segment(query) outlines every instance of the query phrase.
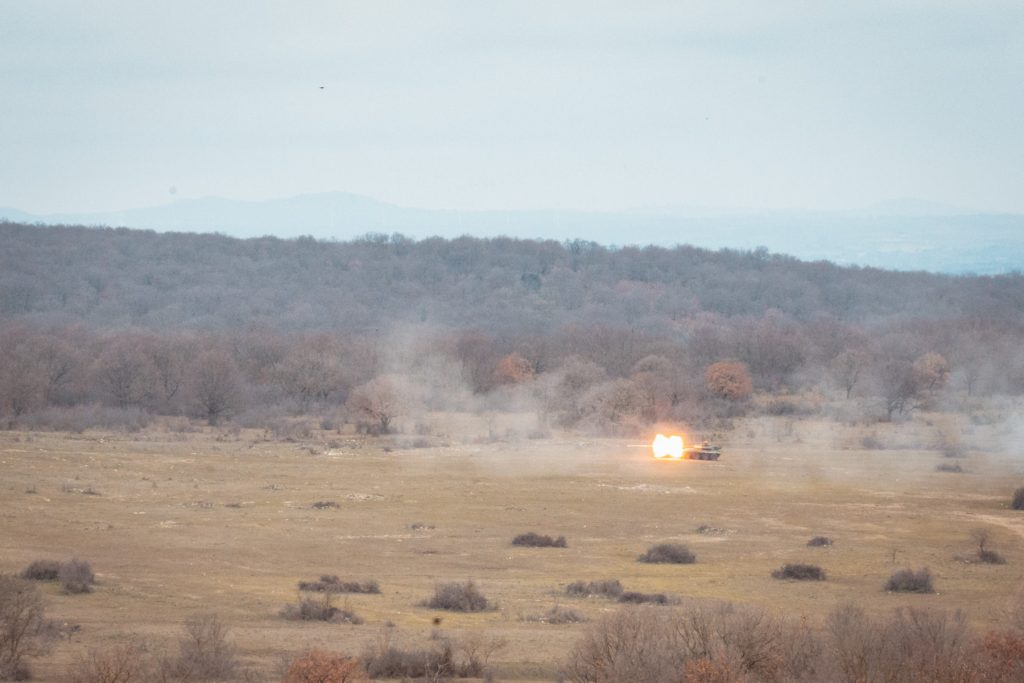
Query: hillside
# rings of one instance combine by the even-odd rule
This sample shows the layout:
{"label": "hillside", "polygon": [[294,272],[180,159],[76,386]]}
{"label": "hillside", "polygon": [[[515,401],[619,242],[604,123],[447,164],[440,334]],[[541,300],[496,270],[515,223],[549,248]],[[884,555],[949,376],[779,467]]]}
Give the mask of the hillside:
{"label": "hillside", "polygon": [[[418,405],[465,407],[472,396],[530,409],[563,425],[617,430],[669,419],[717,418],[743,410],[751,390],[766,397],[799,393],[819,396],[808,404],[788,403],[773,410],[810,410],[828,396],[863,397],[871,414],[891,418],[940,399],[943,391],[983,394],[1024,392],[1024,360],[1017,341],[1024,335],[1024,276],[942,276],[810,263],[763,251],[711,251],[690,247],[608,248],[595,243],[473,238],[412,240],[398,235],[371,235],[348,242],[262,238],[242,240],[222,236],[2,223],[0,227],[0,327],[2,410],[16,416],[46,407],[101,403],[124,409],[200,415],[212,420],[258,408],[288,413],[329,411],[367,396],[399,396]],[[739,373],[733,389],[715,388],[714,373]]]}

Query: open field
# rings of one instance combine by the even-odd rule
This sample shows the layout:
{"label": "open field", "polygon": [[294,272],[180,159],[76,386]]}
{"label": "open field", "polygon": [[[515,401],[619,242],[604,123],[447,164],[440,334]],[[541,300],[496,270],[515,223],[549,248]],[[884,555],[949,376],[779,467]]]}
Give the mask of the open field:
{"label": "open field", "polygon": [[[76,653],[136,636],[172,641],[186,618],[198,612],[216,612],[227,622],[246,662],[272,675],[284,656],[315,646],[356,654],[388,633],[393,642],[425,646],[434,630],[463,639],[469,632],[509,641],[491,660],[500,679],[549,680],[585,625],[548,625],[524,620],[559,604],[594,618],[617,607],[611,600],[568,598],[564,585],[575,580],[619,579],[628,590],[730,600],[817,619],[845,601],[882,614],[902,604],[964,610],[979,629],[1002,625],[1024,579],[1024,513],[1007,509],[1011,492],[1024,482],[1019,455],[991,428],[975,427],[965,457],[948,460],[927,443],[935,429],[921,420],[891,428],[915,448],[863,450],[861,428],[780,418],[741,423],[724,441],[724,455],[719,462],[660,462],[622,440],[570,437],[488,443],[450,438],[450,445],[411,449],[411,439],[375,440],[323,432],[293,443],[270,442],[260,430],[148,431],[132,434],[0,432],[0,572],[18,572],[34,559],[86,558],[97,572],[98,585],[91,595],[62,595],[56,585],[43,584],[50,618],[81,625],[81,630],[33,666],[38,678],[53,681]],[[337,602],[366,619],[360,626],[285,621],[277,612],[297,596],[296,583],[327,573],[353,580],[378,580],[382,594],[338,596]],[[475,615],[438,612],[417,605],[441,581],[474,579],[499,608]],[[928,566],[937,579],[935,595],[887,595],[881,587],[895,568]],[[635,557],[659,541],[685,542],[697,555],[696,565],[642,564]],[[829,575],[825,582],[788,582],[772,579],[771,571],[790,561],[819,564]],[[969,532],[986,526],[1005,566],[963,562],[973,552]],[[512,547],[511,538],[526,531],[567,536],[567,549]],[[805,542],[817,534],[835,539],[832,547],[808,548]],[[942,462],[959,462],[964,473],[936,472]],[[316,501],[336,501],[338,508],[313,509]]]}

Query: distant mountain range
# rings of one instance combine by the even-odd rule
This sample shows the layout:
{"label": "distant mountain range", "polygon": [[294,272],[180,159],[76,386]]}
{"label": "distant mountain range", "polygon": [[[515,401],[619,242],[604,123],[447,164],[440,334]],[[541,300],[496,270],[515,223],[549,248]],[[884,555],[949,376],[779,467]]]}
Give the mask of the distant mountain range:
{"label": "distant mountain range", "polygon": [[997,274],[1024,269],[1024,215],[984,213],[916,200],[897,200],[853,211],[804,211],[796,210],[742,211],[674,206],[607,212],[564,210],[463,211],[408,208],[349,193],[333,192],[254,202],[212,197],[180,200],[162,206],[96,213],[33,215],[16,209],[0,207],[0,219],[26,223],[92,225],[183,232],[216,232],[243,238],[270,235],[287,238],[309,235],[319,239],[346,240],[369,233],[401,233],[411,238],[504,235],[523,238],[582,239],[608,245],[663,245],[688,244],[708,248],[754,249],[763,246],[772,252],[788,254],[803,260],[827,260],[839,263],[902,270],[922,270],[951,273]]}

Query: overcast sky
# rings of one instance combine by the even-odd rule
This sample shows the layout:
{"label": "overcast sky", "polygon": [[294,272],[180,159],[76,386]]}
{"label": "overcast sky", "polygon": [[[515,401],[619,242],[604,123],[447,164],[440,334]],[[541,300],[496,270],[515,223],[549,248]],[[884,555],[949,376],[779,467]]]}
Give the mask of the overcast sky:
{"label": "overcast sky", "polygon": [[1024,2],[985,1],[635,2],[237,1],[92,1],[0,0],[0,204],[38,213],[130,208],[207,195],[254,200],[339,189],[405,205],[439,208],[554,208],[612,209],[676,204],[741,208],[852,208],[903,196],[986,210],[1024,212]]}

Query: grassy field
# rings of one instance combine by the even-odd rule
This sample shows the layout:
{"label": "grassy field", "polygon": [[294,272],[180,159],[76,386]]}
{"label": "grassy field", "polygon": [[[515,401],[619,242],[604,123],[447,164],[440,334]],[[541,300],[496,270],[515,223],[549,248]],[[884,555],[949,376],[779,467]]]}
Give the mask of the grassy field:
{"label": "grassy field", "polygon": [[[1012,490],[1024,483],[1019,456],[995,428],[956,427],[969,434],[961,474],[935,471],[946,460],[932,442],[936,427],[921,419],[875,435],[883,448],[863,449],[865,428],[779,418],[743,423],[724,439],[724,454],[719,462],[659,462],[626,441],[569,437],[487,443],[469,435],[436,447],[411,448],[412,438],[373,441],[322,431],[293,443],[271,441],[260,431],[152,429],[135,435],[0,432],[0,572],[17,572],[34,559],[86,558],[97,572],[97,589],[89,595],[62,595],[56,585],[43,584],[50,618],[81,625],[81,630],[33,666],[39,679],[54,680],[77,653],[137,636],[172,642],[186,617],[215,611],[228,625],[245,661],[273,676],[282,658],[313,646],[356,654],[383,638],[411,646],[429,645],[431,634],[508,640],[492,661],[500,679],[549,680],[585,625],[549,625],[526,620],[557,605],[574,608],[592,619],[617,607],[609,600],[568,598],[563,591],[569,581],[616,578],[629,590],[735,601],[817,619],[847,601],[881,614],[903,604],[963,610],[979,629],[1002,625],[1024,577],[1024,513],[1007,509]],[[296,583],[325,573],[380,583],[382,594],[340,596],[336,602],[366,619],[358,626],[286,621],[278,611],[297,598]],[[437,582],[474,579],[498,609],[476,614],[441,613],[419,606]],[[881,588],[892,571],[905,566],[931,568],[937,587],[934,595],[889,595]],[[635,560],[650,544],[662,541],[685,542],[698,556],[693,565],[643,564]],[[785,582],[770,577],[786,561],[819,564],[829,575],[825,582]],[[964,562],[973,550],[968,533],[986,527],[1005,566]],[[513,547],[511,537],[527,531],[568,537],[567,549]],[[805,543],[816,534],[834,538],[832,547],[808,548]],[[316,501],[335,501],[337,508],[314,509]]]}

